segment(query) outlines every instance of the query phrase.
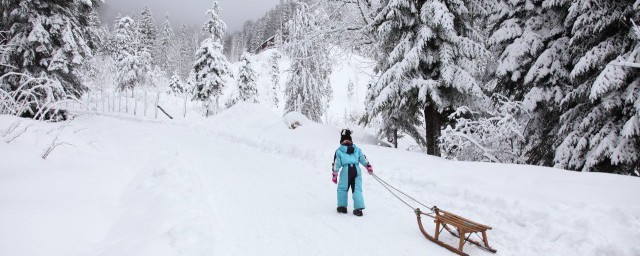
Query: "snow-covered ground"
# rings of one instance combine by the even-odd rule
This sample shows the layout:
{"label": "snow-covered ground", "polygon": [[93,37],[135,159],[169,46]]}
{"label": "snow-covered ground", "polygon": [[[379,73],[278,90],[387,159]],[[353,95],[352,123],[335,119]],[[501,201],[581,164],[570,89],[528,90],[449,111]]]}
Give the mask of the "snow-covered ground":
{"label": "snow-covered ground", "polygon": [[[295,130],[289,129],[279,113],[264,105],[240,104],[212,118],[193,118],[185,120],[145,120],[129,116],[83,115],[68,123],[48,124],[7,116],[0,116],[0,247],[0,255],[16,256],[27,255],[310,255],[453,255],[448,251],[426,240],[418,230],[414,213],[365,174],[364,190],[367,207],[363,218],[335,213],[336,186],[330,181],[331,160],[338,143],[340,127],[305,122]],[[499,255],[640,255],[640,199],[639,195],[640,179],[616,175],[571,172],[539,167],[450,161],[417,153],[376,146],[360,132],[353,135],[381,178],[430,205],[435,205],[493,227],[488,233],[490,242]],[[56,137],[61,144],[44,160],[40,157]],[[472,255],[492,255],[471,245],[465,245],[465,251]],[[444,234],[444,239],[456,245],[455,238]],[[6,135],[7,128],[18,123],[18,128]],[[29,127],[24,134],[6,143],[25,128]]]}

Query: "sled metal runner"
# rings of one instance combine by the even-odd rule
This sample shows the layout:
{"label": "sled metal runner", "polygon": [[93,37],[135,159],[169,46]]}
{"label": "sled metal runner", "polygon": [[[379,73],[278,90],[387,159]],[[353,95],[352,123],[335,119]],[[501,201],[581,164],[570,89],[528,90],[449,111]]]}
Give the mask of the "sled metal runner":
{"label": "sled metal runner", "polygon": [[[463,246],[468,242],[478,246],[482,249],[496,254],[496,250],[490,247],[487,239],[486,231],[492,229],[491,227],[475,222],[446,211],[441,210],[434,206],[432,214],[423,212],[418,208],[414,210],[417,217],[418,224],[421,231],[427,239],[445,248],[454,253],[464,256],[470,256],[463,252]],[[444,229],[446,230],[454,236],[459,238],[459,242],[458,249],[439,240],[440,235]],[[428,234],[422,224],[422,215],[435,219],[433,220],[436,224],[434,237]],[[479,233],[482,235],[482,243],[471,239],[471,236]],[[449,226],[452,226],[456,229],[454,230]]]}

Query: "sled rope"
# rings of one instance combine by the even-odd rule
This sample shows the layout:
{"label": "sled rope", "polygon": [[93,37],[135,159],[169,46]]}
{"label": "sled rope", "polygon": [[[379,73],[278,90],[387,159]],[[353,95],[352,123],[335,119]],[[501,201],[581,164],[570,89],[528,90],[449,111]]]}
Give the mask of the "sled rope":
{"label": "sled rope", "polygon": [[[402,191],[394,187],[376,175],[372,173],[370,174],[387,190],[395,197],[414,211],[416,215],[419,228],[422,233],[428,240],[437,244],[452,252],[462,256],[470,256],[463,252],[464,245],[468,242],[480,247],[482,249],[496,254],[496,250],[490,247],[487,238],[486,231],[492,229],[491,227],[484,225],[478,223],[446,211],[442,210],[435,206],[429,207]],[[442,242],[439,238],[444,229],[460,240],[457,248]],[[422,220],[423,215],[432,218],[436,224],[435,231],[435,236],[431,236],[424,228]],[[405,199],[407,198],[431,211],[432,212],[424,212],[419,208],[415,208]],[[474,234],[481,239],[481,242],[471,239]],[[398,194],[404,195],[405,200]],[[478,233],[482,234],[481,238]],[[450,227],[451,225],[455,230]]]}
{"label": "sled rope", "polygon": [[435,207],[431,207],[427,206],[404,192],[396,188],[385,181],[376,175],[375,174],[371,174],[377,181],[395,197],[414,211],[416,208],[412,206],[393,191],[394,190],[408,198],[433,212]]}

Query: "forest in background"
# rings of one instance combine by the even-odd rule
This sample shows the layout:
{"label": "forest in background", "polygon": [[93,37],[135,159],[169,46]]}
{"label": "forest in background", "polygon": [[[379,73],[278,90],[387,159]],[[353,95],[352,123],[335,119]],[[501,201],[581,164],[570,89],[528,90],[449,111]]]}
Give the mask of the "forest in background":
{"label": "forest in background", "polygon": [[[403,136],[411,137],[429,154],[460,160],[541,165],[570,170],[604,172],[640,176],[640,46],[640,33],[633,22],[639,20],[640,1],[546,0],[329,0],[283,1],[255,22],[247,22],[241,31],[229,34],[219,15],[220,7],[216,4],[204,14],[209,18],[199,33],[183,27],[175,33],[168,17],[158,23],[147,8],[136,17],[118,17],[112,25],[101,25],[96,13],[99,0],[66,1],[6,1],[1,3],[0,46],[0,113],[27,116],[45,120],[65,119],[68,114],[58,107],[60,101],[77,99],[91,88],[130,91],[156,85],[160,79],[169,82],[173,93],[188,94],[190,99],[202,103],[205,116],[240,101],[255,101],[255,76],[249,67],[251,55],[269,41],[291,60],[290,75],[286,84],[285,112],[298,111],[314,121],[321,121],[332,86],[328,79],[334,59],[330,52],[337,48],[376,60],[376,74],[371,80],[367,95],[367,113],[362,118],[362,125],[376,127],[380,136],[393,143]],[[218,102],[222,87],[238,85],[238,99],[228,103]],[[246,62],[241,77],[229,77],[229,62]]]}

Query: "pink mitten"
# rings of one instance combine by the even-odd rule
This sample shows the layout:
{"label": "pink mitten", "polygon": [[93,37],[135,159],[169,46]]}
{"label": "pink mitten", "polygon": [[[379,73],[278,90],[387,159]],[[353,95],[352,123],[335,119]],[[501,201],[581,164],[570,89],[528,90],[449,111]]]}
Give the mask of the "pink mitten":
{"label": "pink mitten", "polygon": [[332,182],[335,184],[337,184],[338,172],[334,172],[336,171],[332,172]]}
{"label": "pink mitten", "polygon": [[366,168],[369,174],[373,174],[373,169],[371,165],[369,163],[368,165],[367,163]]}

